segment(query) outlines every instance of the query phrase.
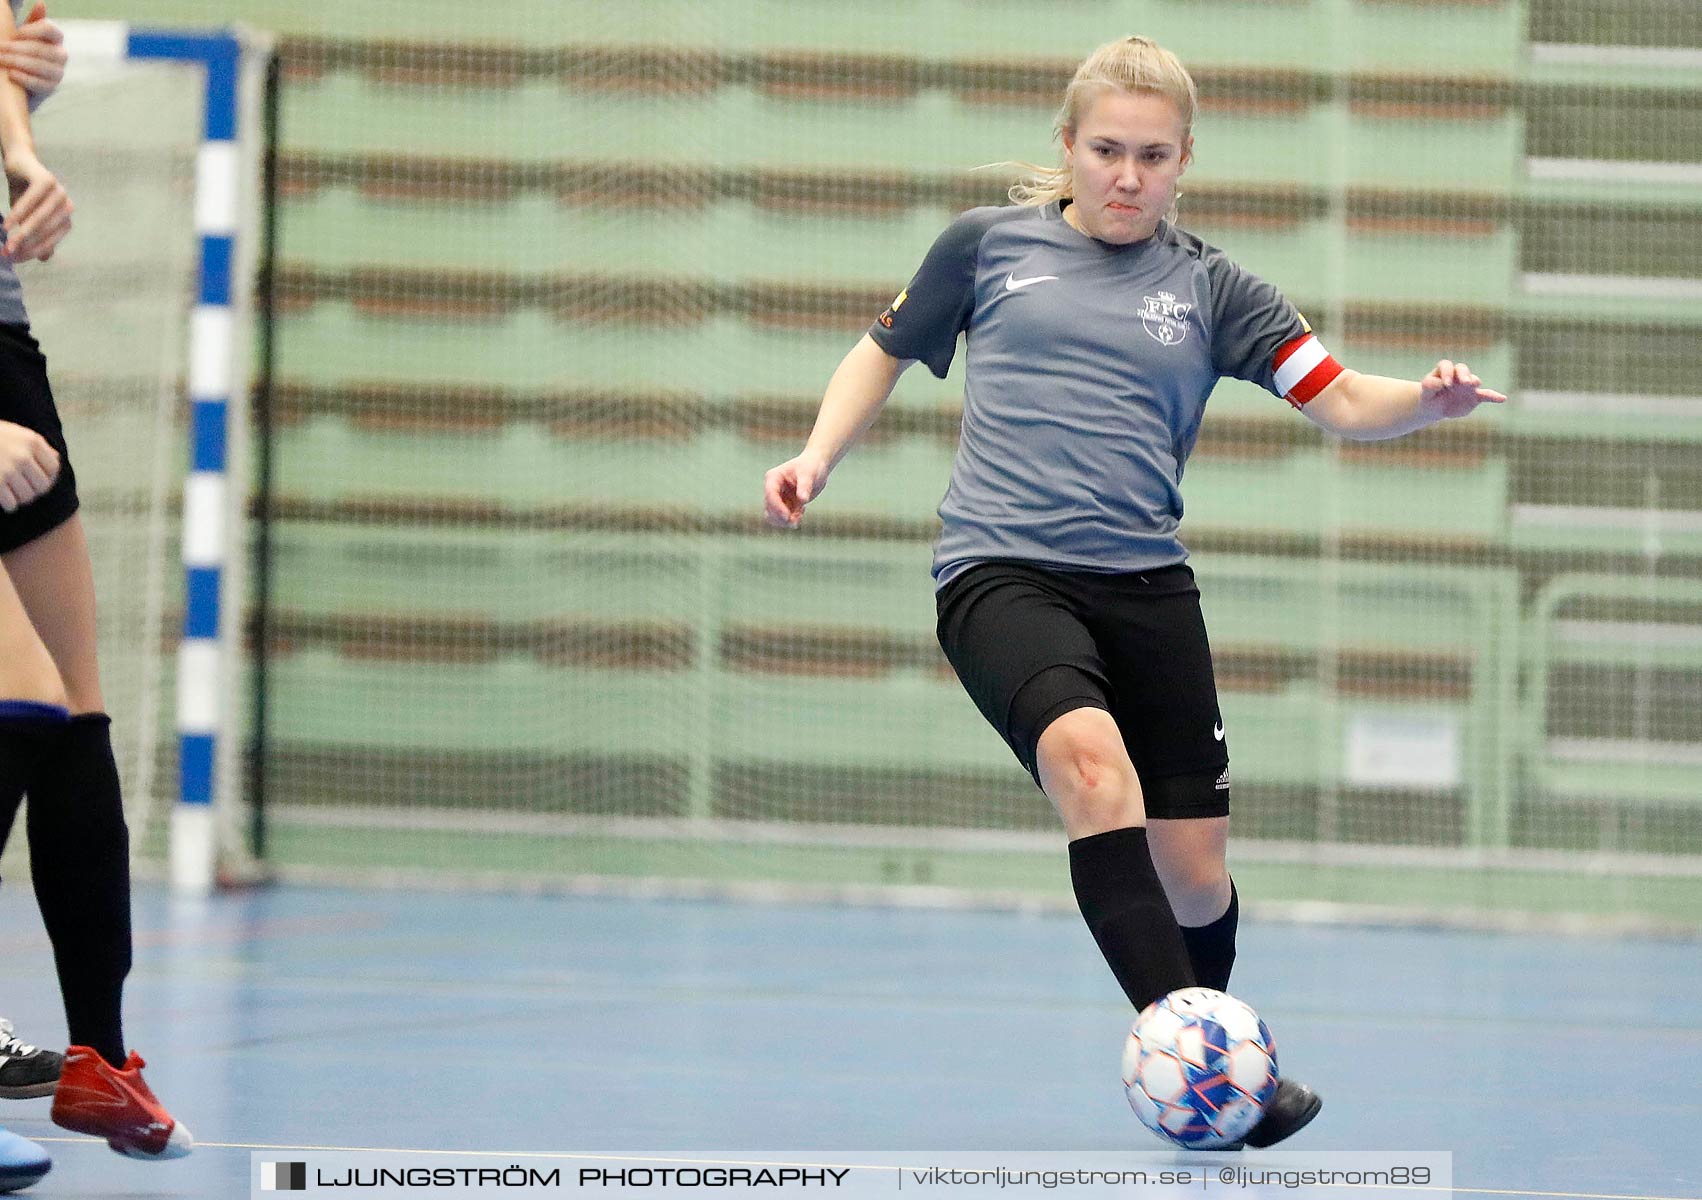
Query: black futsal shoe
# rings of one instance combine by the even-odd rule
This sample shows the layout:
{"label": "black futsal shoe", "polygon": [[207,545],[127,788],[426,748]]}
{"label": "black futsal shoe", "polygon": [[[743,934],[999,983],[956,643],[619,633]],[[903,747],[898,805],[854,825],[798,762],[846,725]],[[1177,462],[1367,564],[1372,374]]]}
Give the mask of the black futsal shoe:
{"label": "black futsal shoe", "polygon": [[53,1096],[63,1065],[61,1054],[24,1043],[14,1036],[12,1023],[0,1017],[0,1098],[13,1099]]}
{"label": "black futsal shoe", "polygon": [[1258,1148],[1266,1148],[1283,1141],[1304,1128],[1321,1110],[1322,1102],[1317,1093],[1303,1084],[1282,1077],[1259,1120],[1240,1142],[1229,1145],[1224,1149],[1240,1149],[1243,1145]]}

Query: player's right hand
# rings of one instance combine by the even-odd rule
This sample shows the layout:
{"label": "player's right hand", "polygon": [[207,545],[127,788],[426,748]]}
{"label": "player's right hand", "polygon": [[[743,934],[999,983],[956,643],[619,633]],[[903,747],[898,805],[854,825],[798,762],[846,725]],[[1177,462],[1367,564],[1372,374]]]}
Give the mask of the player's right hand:
{"label": "player's right hand", "polygon": [[17,26],[15,38],[0,43],[0,69],[26,91],[32,110],[52,94],[62,82],[68,60],[62,27],[48,17],[45,0],[37,0],[30,10],[24,23]]}
{"label": "player's right hand", "polygon": [[785,528],[796,528],[801,521],[806,505],[825,488],[830,468],[829,464],[818,456],[807,451],[769,470],[765,477],[765,519],[769,525]]}
{"label": "player's right hand", "polygon": [[0,420],[0,510],[10,513],[44,495],[53,485],[59,474],[61,463],[60,455],[40,434],[24,426]]}
{"label": "player's right hand", "polygon": [[6,242],[0,253],[13,262],[50,259],[59,243],[70,230],[73,207],[70,197],[58,179],[33,153],[16,149],[5,156],[5,168],[11,199],[11,210],[0,225],[6,235]]}

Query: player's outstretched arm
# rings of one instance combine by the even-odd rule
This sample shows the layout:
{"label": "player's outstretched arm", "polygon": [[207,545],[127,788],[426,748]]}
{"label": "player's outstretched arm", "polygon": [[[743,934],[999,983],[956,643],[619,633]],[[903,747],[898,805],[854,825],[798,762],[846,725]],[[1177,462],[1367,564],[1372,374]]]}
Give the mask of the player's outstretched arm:
{"label": "player's outstretched arm", "polygon": [[1351,440],[1377,440],[1401,436],[1444,420],[1466,416],[1482,403],[1503,403],[1508,397],[1485,386],[1466,364],[1443,359],[1421,381],[1413,382],[1346,370],[1300,409],[1311,421],[1332,434]]}
{"label": "player's outstretched arm", "polygon": [[802,453],[766,472],[764,488],[765,521],[777,527],[797,527],[806,505],[825,488],[829,474],[874,419],[890,395],[899,377],[913,360],[894,359],[866,334],[843,359],[827,386],[815,425]]}
{"label": "player's outstretched arm", "polygon": [[[71,226],[72,203],[62,184],[41,162],[36,152],[24,89],[8,76],[0,76],[0,150],[11,198],[10,211],[1,225],[7,237],[2,253],[13,262],[35,259],[48,260]],[[9,7],[0,4],[0,44],[15,39],[17,31]]]}

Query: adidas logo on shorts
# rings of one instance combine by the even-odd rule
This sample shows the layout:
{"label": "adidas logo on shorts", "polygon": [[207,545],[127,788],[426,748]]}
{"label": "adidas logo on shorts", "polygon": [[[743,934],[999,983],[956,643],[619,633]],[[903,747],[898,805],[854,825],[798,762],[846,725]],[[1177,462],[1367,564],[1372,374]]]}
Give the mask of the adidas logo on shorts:
{"label": "adidas logo on shorts", "polygon": [[1215,790],[1227,790],[1230,786],[1230,773],[1227,766],[1217,779],[1215,785]]}

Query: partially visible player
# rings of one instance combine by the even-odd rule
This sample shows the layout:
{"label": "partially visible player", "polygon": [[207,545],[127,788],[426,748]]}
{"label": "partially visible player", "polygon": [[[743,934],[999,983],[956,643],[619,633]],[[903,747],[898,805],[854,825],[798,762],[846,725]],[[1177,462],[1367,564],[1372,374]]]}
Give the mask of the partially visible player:
{"label": "partially visible player", "polygon": [[[39,777],[46,746],[62,729],[68,719],[63,690],[49,656],[34,633],[4,569],[0,567],[0,813],[9,827],[19,794]],[[16,436],[21,427],[0,421],[0,494],[12,494],[12,481],[22,474],[34,488],[58,474],[57,456],[43,440]],[[49,1079],[26,1062],[33,1047],[14,1043],[8,1022],[0,1049],[0,1082],[8,1089],[3,1094],[18,1098],[54,1094],[63,1065],[55,1062]],[[29,1186],[48,1172],[52,1161],[40,1146],[0,1128],[0,1193]],[[29,461],[19,461],[19,450],[29,451]]]}
{"label": "partially visible player", "polygon": [[[1012,189],[1013,205],[966,211],[936,240],[913,279],[835,370],[803,453],[766,473],[765,519],[793,528],[915,360],[945,378],[961,332],[967,336],[963,422],[934,556],[939,641],[965,689],[1060,813],[1078,906],[1112,972],[1137,1010],[1181,986],[1227,987],[1234,958],[1239,903],[1225,861],[1229,806],[1228,746],[1196,584],[1177,534],[1182,513],[1180,482],[1212,387],[1225,375],[1259,383],[1335,435],[1361,439],[1393,437],[1501,400],[1464,365],[1444,359],[1422,381],[1399,381],[1343,369],[1279,291],[1173,223],[1179,180],[1193,157],[1194,82],[1176,57],[1145,38],[1102,45],[1079,66],[1055,123],[1063,161]],[[1322,1102],[1308,1087],[1284,1078],[1246,1143],[1265,1147],[1289,1137],[1316,1116]]]}
{"label": "partially visible player", "polygon": [[[140,1074],[144,1062],[125,1047],[121,1015],[123,983],[132,962],[128,838],[96,660],[93,579],[72,470],[40,350],[30,332],[13,263],[49,259],[71,226],[72,206],[63,186],[36,155],[25,90],[9,75],[0,85],[0,149],[11,197],[0,255],[0,696],[0,851],[4,848],[22,793],[28,792],[27,828],[36,896],[53,948],[71,1042],[54,1096],[52,1118],[63,1127],[105,1138],[116,1152],[139,1158],[177,1158],[190,1151],[192,1139],[155,1098]],[[14,9],[0,9],[0,45],[15,39]],[[6,68],[27,71],[29,53],[11,46]]]}
{"label": "partially visible player", "polygon": [[[46,5],[38,0],[12,41],[0,43],[0,69],[25,90],[32,110],[55,91],[62,80],[67,59],[62,30],[48,17]],[[16,1099],[52,1096],[63,1067],[63,1055],[28,1043],[17,1037],[12,1023],[0,1017],[0,1098]],[[0,1127],[0,1192],[14,1191],[36,1182],[51,1169],[51,1159],[41,1147]]]}

